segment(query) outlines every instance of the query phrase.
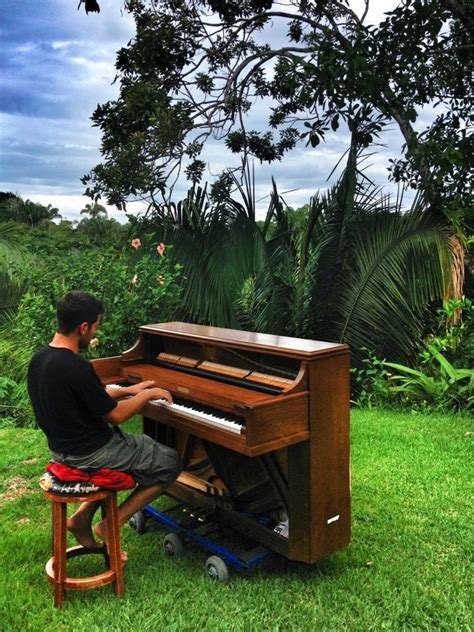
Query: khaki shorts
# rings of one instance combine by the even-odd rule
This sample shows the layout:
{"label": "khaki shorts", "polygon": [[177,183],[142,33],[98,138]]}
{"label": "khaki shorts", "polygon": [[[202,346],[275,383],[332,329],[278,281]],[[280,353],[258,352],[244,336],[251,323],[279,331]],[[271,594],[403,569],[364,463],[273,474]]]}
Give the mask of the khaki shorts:
{"label": "khaki shorts", "polygon": [[106,445],[89,455],[69,456],[52,452],[52,460],[57,463],[63,463],[69,466],[92,472],[102,468],[107,468],[128,473],[133,477],[138,484],[146,487],[159,484],[165,486],[171,484],[178,476],[182,468],[180,458],[177,451],[161,444],[146,435],[131,435],[124,432],[117,427],[113,427],[113,437]]}

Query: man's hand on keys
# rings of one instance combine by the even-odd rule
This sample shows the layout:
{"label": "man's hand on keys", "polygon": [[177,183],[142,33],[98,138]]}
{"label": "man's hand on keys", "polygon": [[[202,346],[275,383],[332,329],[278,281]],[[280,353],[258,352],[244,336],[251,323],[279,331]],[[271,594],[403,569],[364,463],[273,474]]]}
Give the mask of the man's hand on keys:
{"label": "man's hand on keys", "polygon": [[127,387],[127,392],[128,390],[129,395],[135,395],[141,391],[145,389],[149,389],[150,388],[155,387],[156,384],[154,380],[146,380],[132,385]]}
{"label": "man's hand on keys", "polygon": [[173,404],[173,399],[169,391],[157,387],[153,387],[148,389],[147,393],[151,394],[150,395],[149,401],[154,400],[165,400],[168,404]]}

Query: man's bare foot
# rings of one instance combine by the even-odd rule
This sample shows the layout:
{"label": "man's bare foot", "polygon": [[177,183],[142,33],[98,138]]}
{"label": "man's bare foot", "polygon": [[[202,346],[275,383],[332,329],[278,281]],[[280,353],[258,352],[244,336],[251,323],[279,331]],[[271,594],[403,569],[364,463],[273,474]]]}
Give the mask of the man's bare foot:
{"label": "man's bare foot", "polygon": [[[106,525],[103,520],[94,526],[94,531],[95,535],[107,545],[108,545],[107,538],[107,530]],[[121,558],[123,563],[128,560],[128,552],[121,550]]]}
{"label": "man's bare foot", "polygon": [[81,517],[81,515],[72,515],[67,521],[67,529],[71,532],[78,543],[86,548],[93,549],[98,548],[102,548],[103,544],[96,541],[93,535],[91,524],[89,520],[85,517]]}

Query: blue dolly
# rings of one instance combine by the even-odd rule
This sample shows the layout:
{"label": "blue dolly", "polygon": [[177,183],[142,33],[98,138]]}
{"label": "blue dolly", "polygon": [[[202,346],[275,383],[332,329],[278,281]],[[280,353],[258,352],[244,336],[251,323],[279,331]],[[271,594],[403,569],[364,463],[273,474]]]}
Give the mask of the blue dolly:
{"label": "blue dolly", "polygon": [[229,566],[236,571],[241,571],[255,567],[267,559],[271,551],[261,546],[256,546],[238,554],[219,544],[208,537],[220,529],[218,523],[212,520],[214,514],[201,512],[179,501],[179,503],[162,512],[149,504],[130,518],[129,523],[138,533],[144,533],[146,526],[146,521],[150,518],[172,531],[166,535],[163,542],[163,547],[166,554],[170,556],[178,556],[184,551],[184,541],[192,541],[202,548],[213,554],[205,562],[205,570],[209,578],[225,583],[229,581]]}

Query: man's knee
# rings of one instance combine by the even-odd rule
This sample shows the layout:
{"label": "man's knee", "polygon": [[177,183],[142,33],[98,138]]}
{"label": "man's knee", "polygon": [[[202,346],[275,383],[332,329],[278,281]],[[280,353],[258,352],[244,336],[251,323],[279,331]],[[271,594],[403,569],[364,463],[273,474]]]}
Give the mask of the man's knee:
{"label": "man's knee", "polygon": [[182,470],[182,461],[180,456],[178,452],[174,449],[167,447],[166,448],[168,452],[167,457],[167,464],[164,472],[163,473],[163,484],[167,486],[174,482],[178,477]]}
{"label": "man's knee", "polygon": [[150,466],[147,472],[143,476],[144,480],[141,481],[145,486],[160,485],[167,487],[177,479],[182,470],[182,464],[180,454],[174,449],[154,441],[153,454]]}

